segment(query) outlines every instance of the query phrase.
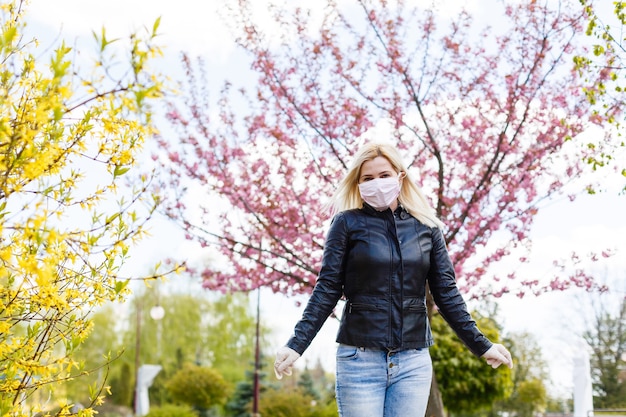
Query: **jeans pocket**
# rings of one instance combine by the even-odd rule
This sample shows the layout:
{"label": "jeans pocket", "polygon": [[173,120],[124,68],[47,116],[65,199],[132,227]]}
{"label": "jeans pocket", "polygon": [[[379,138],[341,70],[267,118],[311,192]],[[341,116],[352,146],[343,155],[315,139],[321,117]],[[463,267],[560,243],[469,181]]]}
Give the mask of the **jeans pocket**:
{"label": "jeans pocket", "polygon": [[337,349],[336,356],[337,360],[349,360],[357,357],[358,353],[358,347],[342,344],[340,344]]}

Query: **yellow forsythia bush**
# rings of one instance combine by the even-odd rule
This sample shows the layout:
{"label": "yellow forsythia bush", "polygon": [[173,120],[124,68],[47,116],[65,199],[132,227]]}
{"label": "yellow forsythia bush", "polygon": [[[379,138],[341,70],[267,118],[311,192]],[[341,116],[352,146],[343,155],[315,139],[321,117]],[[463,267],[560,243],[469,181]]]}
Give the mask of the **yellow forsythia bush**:
{"label": "yellow forsythia bush", "polygon": [[[71,355],[90,332],[89,313],[105,301],[121,299],[127,294],[127,280],[118,276],[119,269],[127,257],[130,244],[144,235],[144,227],[158,201],[147,192],[147,177],[136,181],[134,186],[120,187],[121,177],[135,165],[145,138],[152,134],[153,126],[148,103],[163,95],[163,87],[159,78],[149,72],[147,64],[161,53],[154,42],[159,21],[143,36],[134,33],[125,40],[109,41],[104,30],[94,36],[96,46],[93,61],[79,66],[73,60],[78,56],[62,42],[52,50],[25,36],[24,12],[27,1],[2,2],[0,12],[0,415],[30,415],[43,411],[43,402],[59,416],[71,413],[72,403],[51,394],[62,382],[77,376],[77,366]],[[88,387],[92,403],[79,413],[92,414],[92,406],[101,403],[106,387]],[[125,55],[119,59],[121,47]]]}

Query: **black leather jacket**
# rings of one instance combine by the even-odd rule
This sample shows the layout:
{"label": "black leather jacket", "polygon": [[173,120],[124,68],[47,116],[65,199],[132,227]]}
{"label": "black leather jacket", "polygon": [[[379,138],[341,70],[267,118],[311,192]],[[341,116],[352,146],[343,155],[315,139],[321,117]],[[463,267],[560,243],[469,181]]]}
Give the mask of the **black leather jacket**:
{"label": "black leather jacket", "polygon": [[321,268],[314,290],[287,346],[301,354],[305,351],[342,296],[346,301],[336,342],[348,345],[398,350],[429,347],[434,343],[427,315],[425,296],[427,280],[439,311],[460,338],[474,354],[480,356],[493,345],[477,328],[456,285],[454,269],[448,254],[442,233],[439,229],[425,226],[400,206],[393,213],[390,209],[380,212],[365,204],[363,208],[340,212],[333,219],[327,235]]}

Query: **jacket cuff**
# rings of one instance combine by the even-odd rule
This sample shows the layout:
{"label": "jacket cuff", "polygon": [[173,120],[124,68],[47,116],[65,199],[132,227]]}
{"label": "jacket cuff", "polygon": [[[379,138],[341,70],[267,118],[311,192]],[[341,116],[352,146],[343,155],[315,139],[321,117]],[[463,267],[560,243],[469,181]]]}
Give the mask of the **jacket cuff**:
{"label": "jacket cuff", "polygon": [[294,337],[296,336],[292,336],[287,343],[286,346],[301,355],[302,355],[308,346],[304,346],[300,343],[298,343],[298,340]]}

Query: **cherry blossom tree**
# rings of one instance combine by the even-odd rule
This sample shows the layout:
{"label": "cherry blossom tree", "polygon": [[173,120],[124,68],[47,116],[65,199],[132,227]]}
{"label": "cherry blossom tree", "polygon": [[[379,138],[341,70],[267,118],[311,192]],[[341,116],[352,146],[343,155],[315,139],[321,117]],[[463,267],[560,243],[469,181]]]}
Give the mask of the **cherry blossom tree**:
{"label": "cherry blossom tree", "polygon": [[[228,268],[207,272],[207,286],[224,290],[248,290],[263,284],[283,293],[309,292],[314,284],[328,216],[322,207],[363,139],[382,135],[396,142],[406,156],[406,163],[431,197],[439,217],[447,224],[445,234],[463,289],[469,292],[486,278],[503,280],[498,293],[510,291],[510,282],[520,281],[517,290],[535,292],[594,284],[582,272],[555,278],[546,285],[518,277],[513,270],[505,276],[489,275],[488,267],[529,246],[528,231],[543,200],[564,192],[566,185],[585,171],[578,157],[586,151],[568,143],[592,123],[602,123],[605,119],[592,114],[580,91],[581,81],[570,63],[576,46],[581,10],[563,5],[557,10],[533,2],[504,6],[501,26],[480,28],[469,13],[462,11],[445,25],[435,11],[409,7],[402,2],[359,1],[359,10],[344,10],[330,1],[321,22],[317,26],[306,10],[273,9],[275,21],[282,31],[270,38],[253,22],[248,3],[241,0],[236,11],[239,44],[253,56],[252,68],[258,79],[252,89],[233,92],[233,84],[226,82],[216,107],[212,106],[204,78],[204,66],[183,58],[188,75],[185,104],[171,103],[169,120],[178,133],[172,140],[160,139],[171,187],[168,214],[188,230],[188,237],[207,245],[217,245],[231,262]],[[380,121],[389,121],[391,129],[380,128]],[[525,256],[514,256],[516,262],[527,262]],[[198,200],[198,190],[208,198]]]}
{"label": "cherry blossom tree", "polygon": [[528,235],[535,215],[547,199],[581,191],[570,186],[585,173],[585,148],[577,138],[588,126],[605,123],[605,116],[593,112],[583,93],[584,82],[594,86],[598,78],[581,79],[573,64],[581,36],[582,6],[573,2],[512,1],[489,4],[490,21],[461,8],[452,16],[408,1],[361,0],[348,4],[329,0],[317,8],[268,7],[270,26],[255,18],[252,1],[231,2],[228,15],[239,45],[250,56],[250,70],[226,82],[216,98],[206,79],[212,75],[204,62],[182,57],[187,76],[182,102],[171,102],[167,116],[174,133],[158,140],[162,152],[155,154],[167,174],[162,187],[168,215],[185,229],[189,239],[219,249],[224,260],[194,272],[203,276],[205,287],[224,291],[249,290],[262,285],[287,295],[311,292],[318,271],[329,214],[323,207],[360,144],[367,140],[391,140],[400,148],[413,177],[431,198],[437,214],[446,224],[444,233],[462,290],[470,297],[535,294],[572,287],[595,288],[592,276],[585,272],[581,255],[555,262],[554,274],[542,279],[517,273],[529,259],[532,242]]}

